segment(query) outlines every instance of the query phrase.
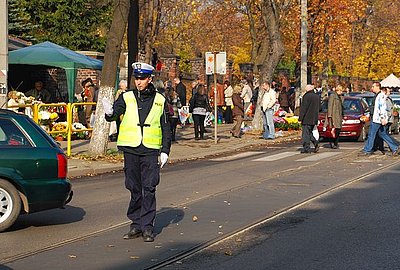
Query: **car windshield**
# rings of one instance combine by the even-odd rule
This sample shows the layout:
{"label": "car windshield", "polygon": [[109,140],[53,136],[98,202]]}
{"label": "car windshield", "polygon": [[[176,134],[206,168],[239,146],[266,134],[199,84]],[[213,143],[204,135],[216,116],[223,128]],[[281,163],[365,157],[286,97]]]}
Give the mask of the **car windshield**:
{"label": "car windshield", "polygon": [[372,106],[375,96],[363,96],[363,97],[367,103],[369,107]]}
{"label": "car windshield", "polygon": [[344,113],[361,113],[361,104],[358,100],[346,99],[343,101],[343,105]]}
{"label": "car windshield", "polygon": [[[357,99],[347,99],[346,97],[343,101],[343,107],[344,113],[361,113],[362,109],[362,104],[361,100]],[[328,104],[328,100],[324,100],[321,106],[322,108],[322,112],[327,112]]]}

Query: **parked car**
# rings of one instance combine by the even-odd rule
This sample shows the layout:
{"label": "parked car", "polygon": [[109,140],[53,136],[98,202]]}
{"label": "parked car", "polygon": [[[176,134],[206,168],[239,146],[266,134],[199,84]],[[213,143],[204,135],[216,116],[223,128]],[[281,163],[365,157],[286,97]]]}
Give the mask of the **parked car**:
{"label": "parked car", "polygon": [[25,115],[16,113],[12,111],[0,109],[0,232],[5,230],[14,224],[20,214],[28,214],[44,210],[64,207],[72,198],[72,192],[71,185],[67,178],[67,159],[63,151],[55,141],[39,126],[35,122]]}
{"label": "parked car", "polygon": [[[364,141],[367,137],[369,126],[369,107],[367,103],[363,97],[353,96],[343,96],[343,110],[344,108],[343,117],[342,128],[339,136],[341,137],[354,139],[360,141]],[[328,103],[327,99],[322,102],[322,109],[319,115],[318,127],[319,134],[322,139],[324,138],[324,133],[323,128],[325,121],[327,111]]]}
{"label": "parked car", "polygon": [[394,111],[393,113],[394,117],[394,121],[390,128],[391,133],[395,134],[399,134],[400,126],[400,122],[399,124],[400,119],[399,119],[400,101],[400,95],[398,94],[391,94],[390,97],[392,100],[394,104]]}
{"label": "parked car", "polygon": [[374,97],[375,99],[375,94],[372,92],[363,92],[365,93],[361,93],[354,96],[361,97],[363,97],[366,101],[370,109],[373,103]]}

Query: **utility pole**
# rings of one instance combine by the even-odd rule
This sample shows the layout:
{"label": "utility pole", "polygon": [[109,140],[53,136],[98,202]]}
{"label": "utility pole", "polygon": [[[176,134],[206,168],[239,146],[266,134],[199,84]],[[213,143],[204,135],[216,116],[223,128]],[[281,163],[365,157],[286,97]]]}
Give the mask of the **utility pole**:
{"label": "utility pole", "polygon": [[300,78],[301,83],[300,96],[304,95],[305,87],[307,84],[307,65],[308,55],[307,42],[308,24],[307,20],[308,16],[307,11],[307,0],[301,0],[301,68],[300,73],[301,71]]}
{"label": "utility pole", "polygon": [[128,31],[127,35],[128,37],[128,80],[127,78],[128,84],[128,89],[135,87],[134,79],[132,75],[133,71],[131,64],[137,61],[138,51],[139,51],[138,46],[138,42],[139,20],[139,5],[138,0],[130,0],[130,9],[128,17]]}
{"label": "utility pole", "polygon": [[5,108],[7,101],[7,85],[8,63],[8,0],[0,1],[0,40],[3,42],[0,42],[0,108]]}

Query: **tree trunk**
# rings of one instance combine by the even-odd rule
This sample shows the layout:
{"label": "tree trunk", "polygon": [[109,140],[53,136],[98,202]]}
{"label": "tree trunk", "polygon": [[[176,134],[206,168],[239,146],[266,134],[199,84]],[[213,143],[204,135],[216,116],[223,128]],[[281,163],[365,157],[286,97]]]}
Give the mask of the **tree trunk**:
{"label": "tree trunk", "polygon": [[127,23],[128,15],[130,8],[130,0],[115,0],[115,5],[112,23],[108,34],[104,62],[103,61],[102,78],[101,85],[99,91],[96,109],[95,121],[89,148],[89,152],[92,156],[105,154],[107,149],[110,125],[105,119],[104,109],[101,101],[105,96],[112,104],[113,100],[113,94],[115,86],[117,73],[117,68],[121,51],[121,46]]}
{"label": "tree trunk", "polygon": [[262,41],[262,50],[267,49],[267,54],[263,62],[260,72],[260,86],[258,100],[256,109],[254,117],[252,124],[253,129],[258,130],[262,130],[263,124],[262,125],[261,105],[262,99],[264,92],[261,86],[263,82],[269,82],[273,77],[275,69],[284,53],[284,45],[281,38],[280,27],[280,11],[277,5],[275,0],[263,0],[261,6],[261,11],[263,22],[267,31],[267,35],[265,37]]}
{"label": "tree trunk", "polygon": [[253,0],[247,0],[247,10],[246,14],[248,18],[249,24],[250,35],[252,43],[251,44],[251,62],[255,63],[256,57],[257,59],[258,50],[257,33],[255,21],[253,15]]}
{"label": "tree trunk", "polygon": [[142,12],[143,24],[141,28],[139,36],[140,44],[140,49],[141,47],[140,54],[141,60],[147,63],[151,63],[152,50],[156,35],[157,35],[159,27],[161,10],[161,0],[145,0],[143,5]]}

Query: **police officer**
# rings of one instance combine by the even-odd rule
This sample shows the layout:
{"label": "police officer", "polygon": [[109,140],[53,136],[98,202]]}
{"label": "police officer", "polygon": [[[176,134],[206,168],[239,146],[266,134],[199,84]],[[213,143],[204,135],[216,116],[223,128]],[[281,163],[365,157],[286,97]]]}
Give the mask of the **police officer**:
{"label": "police officer", "polygon": [[151,82],[154,69],[151,65],[144,63],[137,62],[132,64],[136,88],[128,90],[120,95],[112,107],[105,97],[102,101],[107,121],[115,121],[123,114],[118,137],[117,142],[118,149],[124,152],[125,187],[131,192],[131,197],[127,213],[128,218],[132,221],[129,232],[122,237],[125,239],[132,239],[142,236],[145,242],[154,242],[153,230],[156,213],[156,201],[155,192],[160,179],[160,170],[167,162],[171,144],[171,133],[168,118],[168,108],[165,97],[156,90]]}

